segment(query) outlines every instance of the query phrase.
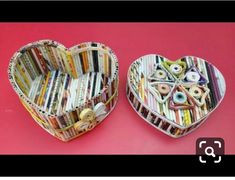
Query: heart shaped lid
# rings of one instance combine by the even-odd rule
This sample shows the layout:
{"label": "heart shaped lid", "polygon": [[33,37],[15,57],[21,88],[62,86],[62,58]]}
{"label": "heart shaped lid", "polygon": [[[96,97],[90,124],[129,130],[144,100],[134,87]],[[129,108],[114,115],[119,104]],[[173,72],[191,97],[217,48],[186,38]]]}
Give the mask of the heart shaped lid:
{"label": "heart shaped lid", "polygon": [[[149,122],[152,122],[151,117],[156,116],[164,120],[164,121],[181,129],[187,128],[196,124],[207,117],[219,104],[222,100],[225,94],[225,81],[219,70],[214,66],[208,62],[200,58],[192,56],[185,56],[175,61],[171,61],[161,55],[150,54],[141,57],[134,61],[130,67],[127,74],[128,82],[127,86],[133,96],[129,94],[129,99],[133,107],[140,113],[143,118]],[[137,101],[141,103],[141,107],[144,107],[143,112],[140,112],[138,105],[134,105]]]}

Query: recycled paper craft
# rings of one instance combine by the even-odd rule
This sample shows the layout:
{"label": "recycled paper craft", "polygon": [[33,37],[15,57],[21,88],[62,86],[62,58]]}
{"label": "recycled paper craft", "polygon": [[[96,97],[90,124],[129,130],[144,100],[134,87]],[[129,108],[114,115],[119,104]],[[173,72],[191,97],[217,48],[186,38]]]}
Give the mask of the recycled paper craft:
{"label": "recycled paper craft", "polygon": [[185,56],[176,61],[171,61],[166,58],[159,55],[151,54],[140,57],[132,63],[128,71],[127,80],[128,78],[126,90],[127,97],[131,105],[134,109],[144,120],[157,129],[170,136],[177,138],[185,135],[191,132],[201,125],[212,112],[218,107],[224,96],[226,87],[224,78],[218,69],[208,62],[200,58],[192,56]]}
{"label": "recycled paper craft", "polygon": [[118,61],[116,56],[110,48],[100,43],[90,42],[82,43],[73,47],[68,49],[58,42],[50,40],[41,40],[29,44],[23,47],[14,54],[10,62],[8,71],[9,75],[9,79],[15,91],[18,95],[23,105],[30,113],[36,122],[49,133],[63,141],[68,141],[81,135],[91,130],[96,126],[112,111],[116,104],[118,95]]}

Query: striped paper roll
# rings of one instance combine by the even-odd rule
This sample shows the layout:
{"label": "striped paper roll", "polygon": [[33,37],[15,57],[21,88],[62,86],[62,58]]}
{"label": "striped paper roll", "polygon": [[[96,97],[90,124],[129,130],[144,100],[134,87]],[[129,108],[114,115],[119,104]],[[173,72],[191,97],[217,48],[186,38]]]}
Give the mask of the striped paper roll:
{"label": "striped paper roll", "polygon": [[112,111],[116,104],[118,96],[118,61],[113,51],[108,47],[103,44],[94,42],[88,42],[80,44],[68,49],[61,44],[51,40],[42,40],[28,44],[15,53],[10,61],[8,72],[10,81],[15,91],[18,95],[23,105],[30,113],[36,122],[49,133],[63,141],[68,141],[89,131],[97,125]]}
{"label": "striped paper roll", "polygon": [[200,58],[192,56],[186,56],[176,61],[171,61],[166,58],[159,55],[151,54],[140,57],[132,63],[128,71],[126,91],[128,100],[133,108],[144,120],[157,129],[172,137],[181,137],[191,132],[202,124],[211,112],[216,109],[224,97],[226,87],[224,78],[218,69],[208,62]]}

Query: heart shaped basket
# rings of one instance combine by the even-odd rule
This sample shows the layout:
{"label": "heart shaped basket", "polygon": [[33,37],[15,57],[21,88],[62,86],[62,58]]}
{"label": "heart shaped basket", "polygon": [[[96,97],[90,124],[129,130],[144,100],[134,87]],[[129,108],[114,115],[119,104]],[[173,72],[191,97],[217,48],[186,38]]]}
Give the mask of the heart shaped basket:
{"label": "heart shaped basket", "polygon": [[25,108],[29,111],[35,121],[44,129],[52,135],[63,141],[68,141],[77,137],[91,130],[96,126],[112,111],[116,104],[118,95],[118,61],[116,56],[110,48],[101,43],[91,42],[82,43],[73,47],[68,49],[58,42],[50,40],[41,40],[29,44],[23,47],[13,55],[10,61],[8,72],[10,82]]}
{"label": "heart shaped basket", "polygon": [[224,78],[217,68],[208,62],[200,58],[192,56],[185,56],[176,61],[171,61],[161,55],[149,54],[141,57],[134,61],[128,70],[126,91],[128,99],[133,108],[144,120],[157,129],[172,137],[181,137],[193,131],[218,107],[224,96],[226,87]]}

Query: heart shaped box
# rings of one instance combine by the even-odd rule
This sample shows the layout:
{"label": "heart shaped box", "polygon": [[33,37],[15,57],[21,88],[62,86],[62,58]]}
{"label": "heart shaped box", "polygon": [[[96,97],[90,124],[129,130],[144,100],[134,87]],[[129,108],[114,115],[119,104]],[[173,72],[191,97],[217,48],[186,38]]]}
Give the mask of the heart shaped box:
{"label": "heart shaped box", "polygon": [[175,138],[183,136],[195,130],[218,106],[224,97],[226,88],[224,79],[222,75],[216,67],[204,60],[200,58],[192,56],[186,56],[176,61],[171,61],[166,58],[159,55],[151,54],[140,57],[132,63],[128,71],[127,78],[126,94],[129,101],[134,110],[147,122],[154,127],[168,135]]}
{"label": "heart shaped box", "polygon": [[118,96],[118,61],[116,56],[110,48],[100,43],[88,42],[80,44],[68,49],[61,44],[51,40],[42,40],[28,44],[15,53],[10,61],[8,72],[10,81],[15,91],[18,95],[23,105],[30,113],[35,121],[44,129],[52,135],[63,141],[68,141],[77,137],[91,130],[97,125],[112,111],[116,104]]}

